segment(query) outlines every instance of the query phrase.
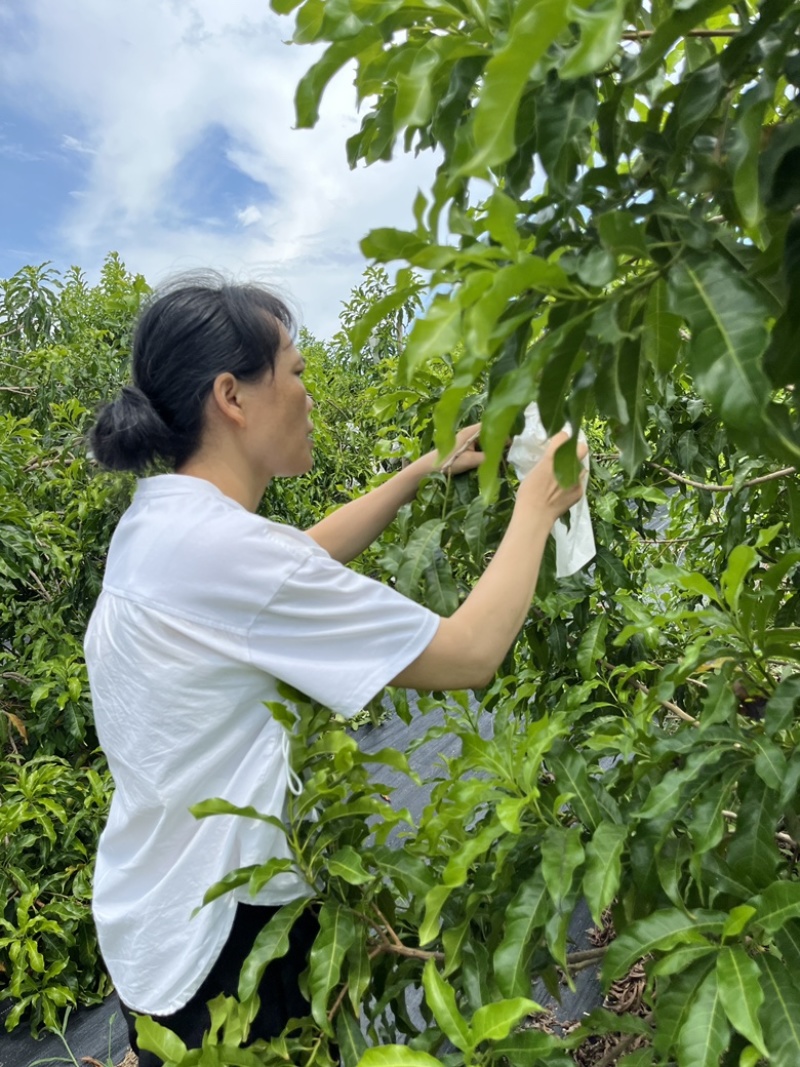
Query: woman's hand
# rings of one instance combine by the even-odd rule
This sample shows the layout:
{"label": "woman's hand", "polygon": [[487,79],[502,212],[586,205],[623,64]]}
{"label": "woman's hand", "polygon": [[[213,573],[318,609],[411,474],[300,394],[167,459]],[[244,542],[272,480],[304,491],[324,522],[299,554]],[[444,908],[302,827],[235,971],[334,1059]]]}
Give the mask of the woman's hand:
{"label": "woman's hand", "polygon": [[[570,437],[564,430],[549,440],[545,454],[521,482],[517,499],[527,500],[531,505],[551,513],[554,521],[580,500],[584,492],[586,473],[582,472],[578,482],[574,486],[565,488],[560,485],[554,472],[554,455],[558,448]],[[577,449],[578,458],[582,460],[589,450],[586,442],[578,442]]]}
{"label": "woman's hand", "polygon": [[437,453],[429,453],[429,457],[433,460],[434,465],[432,469],[447,474],[457,475],[476,468],[484,460],[484,454],[478,449],[481,424],[476,423],[459,431],[456,436],[456,445],[454,449],[441,465],[436,464]]}

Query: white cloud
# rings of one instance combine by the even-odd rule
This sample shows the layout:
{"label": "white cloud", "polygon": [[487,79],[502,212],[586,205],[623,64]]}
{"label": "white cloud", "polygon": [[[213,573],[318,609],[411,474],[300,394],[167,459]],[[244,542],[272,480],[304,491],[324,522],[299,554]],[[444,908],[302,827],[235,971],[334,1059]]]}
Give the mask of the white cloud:
{"label": "white cloud", "polygon": [[[334,331],[339,308],[364,266],[357,244],[371,226],[411,224],[411,205],[417,187],[428,188],[434,168],[429,155],[415,160],[400,153],[395,161],[351,172],[346,165],[344,141],[358,127],[351,76],[344,73],[330,86],[317,130],[294,130],[293,92],[298,80],[318,53],[310,48],[285,45],[293,24],[267,11],[265,0],[139,0],[134,4],[109,4],[107,0],[75,0],[67,5],[44,0],[28,0],[27,18],[36,20],[37,30],[33,51],[4,57],[5,79],[34,90],[42,108],[57,102],[71,128],[61,143],[83,157],[87,170],[86,186],[66,204],[60,237],[70,257],[91,271],[109,249],[118,250],[129,267],[155,281],[182,267],[214,266],[242,275],[255,273],[282,284],[300,303],[305,323],[322,336]],[[231,140],[228,162],[265,188],[262,201],[250,194],[209,230],[201,219],[186,221],[173,184],[178,167],[211,126],[223,127]],[[75,138],[75,115],[85,135]]]}
{"label": "white cloud", "polygon": [[246,227],[254,224],[262,220],[263,216],[259,208],[252,204],[237,213],[237,217],[241,224]]}

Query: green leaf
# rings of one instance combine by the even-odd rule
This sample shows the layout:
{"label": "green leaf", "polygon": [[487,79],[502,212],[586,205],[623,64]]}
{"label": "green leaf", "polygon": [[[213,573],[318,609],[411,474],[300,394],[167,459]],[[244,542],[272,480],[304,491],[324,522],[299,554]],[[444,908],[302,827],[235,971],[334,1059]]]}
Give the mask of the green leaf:
{"label": "green leaf", "polygon": [[348,950],[347,957],[347,963],[348,997],[354,1012],[359,1015],[362,1000],[370,984],[371,978],[371,962],[368,949],[368,935],[365,927],[357,935],[355,940]]}
{"label": "green leaf", "polygon": [[153,1053],[166,1063],[171,1062],[181,1062],[187,1054],[187,1047],[180,1037],[150,1017],[142,1015],[136,1015],[136,1032],[138,1045],[141,1050]]}
{"label": "green leaf", "polygon": [[543,926],[549,914],[549,899],[541,866],[532,877],[521,883],[505,912],[504,918],[503,937],[494,954],[493,967],[498,987],[504,997],[524,996],[531,988],[530,962],[533,949],[531,942],[535,930]]}
{"label": "green leaf", "polygon": [[733,937],[737,937],[746,929],[756,912],[756,908],[749,905],[740,905],[735,907],[731,910],[723,928],[722,935],[723,940]]}
{"label": "green leaf", "polygon": [[766,1057],[768,1055],[757,1013],[764,998],[760,980],[760,971],[758,965],[742,948],[723,946],[717,958],[716,973],[720,998],[728,1018],[733,1027]]}
{"label": "green leaf", "polygon": [[373,876],[364,868],[360,855],[352,846],[345,845],[332,854],[327,861],[327,867],[330,874],[341,878],[349,884],[354,885],[360,885],[372,880]]}
{"label": "green leaf", "polygon": [[787,764],[783,751],[777,744],[765,737],[753,737],[753,745],[757,752],[754,764],[756,772],[765,784],[774,790],[779,790],[786,776]]}
{"label": "green leaf", "polygon": [[544,880],[553,901],[557,904],[567,896],[571,889],[575,872],[583,863],[585,855],[581,839],[581,827],[572,827],[565,829],[558,827],[548,827],[541,844],[541,863]]}
{"label": "green leaf", "polygon": [[367,1049],[367,1044],[357,1019],[346,1010],[340,1010],[336,1017],[336,1034],[343,1067],[357,1067]]}
{"label": "green leaf", "polygon": [[712,971],[704,980],[696,992],[679,1035],[677,1045],[679,1062],[684,1067],[719,1067],[720,1057],[727,1047],[729,1036],[729,1028],[718,983],[716,972]]}
{"label": "green leaf", "polygon": [[697,960],[672,976],[665,988],[659,987],[658,999],[655,1008],[654,1045],[656,1049],[663,1057],[676,1048],[682,1031],[694,1004],[699,990],[714,966],[713,958],[709,957]]}
{"label": "green leaf", "polygon": [[459,602],[458,588],[449,562],[443,553],[436,552],[431,563],[425,570],[423,574],[426,594],[425,601],[430,610],[443,617],[448,617],[458,608]]}
{"label": "green leaf", "polygon": [[747,545],[737,545],[730,554],[727,566],[721,577],[721,588],[726,602],[733,612],[737,611],[746,576],[758,564],[759,556],[755,549]]}
{"label": "green leaf", "polygon": [[608,630],[608,618],[604,613],[600,613],[589,625],[582,637],[577,652],[577,660],[579,669],[583,678],[587,680],[596,679],[598,670],[598,663],[605,658],[606,646],[606,637]]}
{"label": "green leaf", "polygon": [[517,227],[517,218],[518,206],[515,200],[508,196],[499,189],[495,189],[487,202],[487,228],[491,237],[494,241],[508,249],[510,253],[515,253],[519,250],[520,239]]}
{"label": "green leaf", "polygon": [[474,1014],[471,1025],[472,1047],[476,1046],[484,1041],[497,1041],[507,1037],[510,1032],[522,1019],[531,1014],[543,1010],[535,1001],[523,997],[518,997],[480,1006]]}
{"label": "green leaf", "polygon": [[483,176],[488,168],[501,164],[511,157],[516,148],[515,127],[519,102],[533,66],[567,24],[567,6],[560,0],[519,0],[515,5],[506,43],[491,58],[484,69],[483,86],[474,115],[473,128],[475,151],[457,173]]}
{"label": "green leaf", "polygon": [[398,591],[408,596],[412,596],[416,593],[424,572],[431,564],[435,553],[440,545],[442,534],[446,525],[442,520],[432,519],[421,524],[410,537],[405,547],[403,559],[397,574],[396,587]]}
{"label": "green leaf", "polygon": [[585,759],[573,746],[558,743],[551,751],[548,761],[551,772],[555,775],[557,787],[562,794],[571,794],[569,803],[582,823],[590,830],[594,831],[603,820],[601,809],[592,788]]}
{"label": "green leaf", "polygon": [[320,931],[310,951],[308,981],[312,1014],[319,1027],[326,1033],[333,1037],[333,1030],[327,1016],[327,1005],[340,979],[341,970],[346,954],[356,937],[355,921],[349,908],[326,899],[321,908],[319,917]]}
{"label": "green leaf", "polygon": [[735,831],[728,848],[727,860],[732,873],[755,890],[767,887],[774,880],[774,874],[780,858],[775,840],[775,832],[779,815],[779,806],[777,794],[758,778],[751,778],[746,789],[742,789],[743,795]]}
{"label": "green leaf", "polygon": [[724,421],[739,430],[760,428],[770,392],[770,384],[762,368],[761,358],[766,348],[768,337],[765,323],[767,310],[745,281],[743,275],[726,261],[717,256],[689,255],[676,264],[669,273],[668,285],[671,309],[686,319],[690,327],[689,362],[697,390],[715,409]]}
{"label": "green leaf", "polygon": [[439,935],[441,912],[454,887],[447,885],[438,885],[428,891],[425,897],[425,910],[423,922],[419,930],[419,944],[423,947]]}
{"label": "green leaf", "polygon": [[731,128],[732,135],[729,150],[729,160],[733,170],[733,192],[745,226],[751,228],[758,224],[763,214],[759,185],[759,161],[765,116],[771,102],[775,84],[765,76],[760,82],[742,95]]}
{"label": "green leaf", "polygon": [[441,977],[433,960],[428,960],[423,970],[422,982],[425,993],[425,999],[439,1027],[451,1043],[463,1052],[471,1046],[470,1034],[468,1024],[459,1011],[453,987]]}
{"label": "green leaf", "polygon": [[619,889],[621,880],[621,859],[628,832],[627,826],[604,822],[597,827],[587,848],[587,861],[583,884],[584,893],[594,921],[598,926],[601,924],[603,911],[614,899]]}
{"label": "green leaf", "polygon": [[795,1067],[800,1061],[800,989],[795,976],[788,971],[780,961],[765,953],[761,958],[762,983],[764,999],[759,1015],[769,1055],[770,1067]]}
{"label": "green leaf", "polygon": [[800,883],[781,880],[774,883],[753,899],[752,904],[756,909],[757,921],[767,933],[773,933],[782,927],[791,919],[800,917]]}
{"label": "green leaf", "polygon": [[507,1037],[496,1042],[493,1047],[494,1056],[503,1058],[503,1062],[519,1067],[539,1067],[548,1061],[548,1055],[570,1045],[570,1040],[562,1041],[554,1035],[533,1029],[527,1029],[514,1032]]}
{"label": "green leaf", "polygon": [[576,23],[580,30],[580,40],[569,53],[565,62],[559,66],[559,78],[564,79],[578,77],[598,71],[608,62],[620,46],[620,35],[624,19],[625,5],[624,0],[598,0],[594,4],[573,3],[569,4],[569,21]]}
{"label": "green leaf", "polygon": [[[608,249],[616,255],[626,255],[638,257],[647,257],[647,249],[643,225],[636,221],[632,213],[628,211],[618,211],[614,210],[601,214],[597,219],[597,225],[601,240]],[[649,296],[656,290],[659,282],[655,282],[651,288]]]}
{"label": "green leaf", "polygon": [[281,820],[274,816],[261,813],[251,806],[238,806],[220,798],[215,798],[203,801],[190,807],[190,811],[197,819],[217,815],[235,815],[247,818],[254,818],[266,823],[286,833],[286,826]]}
{"label": "green leaf", "polygon": [[309,904],[308,898],[300,898],[281,907],[256,937],[253,946],[242,965],[238,988],[238,998],[245,1001],[257,991],[266,968],[271,961],[285,956],[289,949],[289,934],[296,921]]}
{"label": "green leaf", "polygon": [[362,32],[351,38],[335,42],[328,47],[320,60],[311,67],[298,84],[295,96],[295,105],[298,128],[312,128],[319,119],[319,105],[323,92],[334,75],[354,57],[365,52],[372,45],[380,46],[381,39],[378,27],[365,27]]}
{"label": "green leaf", "polygon": [[397,92],[394,113],[394,126],[397,131],[407,126],[421,127],[430,120],[434,105],[434,99],[432,91],[432,77],[443,59],[437,46],[437,39],[433,38],[418,48],[408,71],[400,71],[397,75]]}
{"label": "green leaf", "polygon": [[423,1052],[413,1050],[404,1045],[386,1045],[367,1049],[357,1067],[441,1067],[441,1061]]}
{"label": "green leaf", "polygon": [[779,684],[769,699],[765,714],[765,732],[769,737],[773,737],[778,733],[790,727],[800,706],[800,676],[795,675],[783,679]]}
{"label": "green leaf", "polygon": [[608,983],[626,973],[636,961],[649,954],[658,951],[666,951],[680,944],[703,943],[705,933],[720,934],[727,916],[721,912],[698,910],[691,916],[678,909],[667,909],[654,912],[645,918],[635,921],[610,945],[602,966],[603,982]]}
{"label": "green leaf", "polygon": [[[536,137],[539,156],[553,188],[563,190],[574,177],[578,166],[583,160],[588,144],[582,145],[580,139],[595,116],[597,104],[596,88],[592,78],[579,81],[567,81],[555,80],[541,88],[537,99],[536,118]],[[592,281],[579,272],[581,277],[586,283],[604,285],[604,281]]]}
{"label": "green leaf", "polygon": [[461,308],[458,300],[449,295],[437,294],[425,316],[416,320],[408,337],[407,344],[402,357],[401,368],[405,382],[412,382],[418,370],[435,358],[452,351],[456,346],[460,338],[460,328]]}

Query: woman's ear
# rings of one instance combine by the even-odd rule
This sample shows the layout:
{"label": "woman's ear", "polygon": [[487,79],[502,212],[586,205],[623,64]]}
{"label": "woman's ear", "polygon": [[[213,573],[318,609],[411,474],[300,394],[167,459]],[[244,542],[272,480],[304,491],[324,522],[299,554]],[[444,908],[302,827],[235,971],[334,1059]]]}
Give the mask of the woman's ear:
{"label": "woman's ear", "polygon": [[244,413],[241,402],[240,383],[236,377],[230,372],[225,372],[216,377],[213,384],[210,399],[213,410],[225,420],[230,420],[238,426],[244,425]]}

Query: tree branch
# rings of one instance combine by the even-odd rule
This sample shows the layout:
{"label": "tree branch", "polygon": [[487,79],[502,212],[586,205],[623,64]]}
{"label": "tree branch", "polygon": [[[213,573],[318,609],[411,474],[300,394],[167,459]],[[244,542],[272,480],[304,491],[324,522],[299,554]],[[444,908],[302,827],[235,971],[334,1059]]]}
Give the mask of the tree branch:
{"label": "tree branch", "polygon": [[[739,28],[732,28],[710,29],[703,28],[692,30],[682,36],[685,38],[689,37],[700,38],[728,38],[737,36],[742,32]],[[621,35],[623,40],[635,41],[648,39],[653,36],[656,31],[652,30],[641,30],[639,31],[626,31]]]}
{"label": "tree branch", "polygon": [[685,485],[702,491],[722,493],[733,492],[739,489],[750,487],[788,476],[796,472],[796,467],[789,467],[761,476],[743,482],[741,486],[737,487],[733,485],[722,485],[714,483],[702,483],[689,479],[670,470],[652,461],[646,461],[648,465],[660,471],[672,480]]}
{"label": "tree branch", "polygon": [[624,1036],[622,1039],[609,1049],[607,1053],[596,1063],[595,1067],[611,1067],[611,1065],[616,1064],[620,1056],[629,1049],[641,1035],[637,1033],[631,1033]]}

